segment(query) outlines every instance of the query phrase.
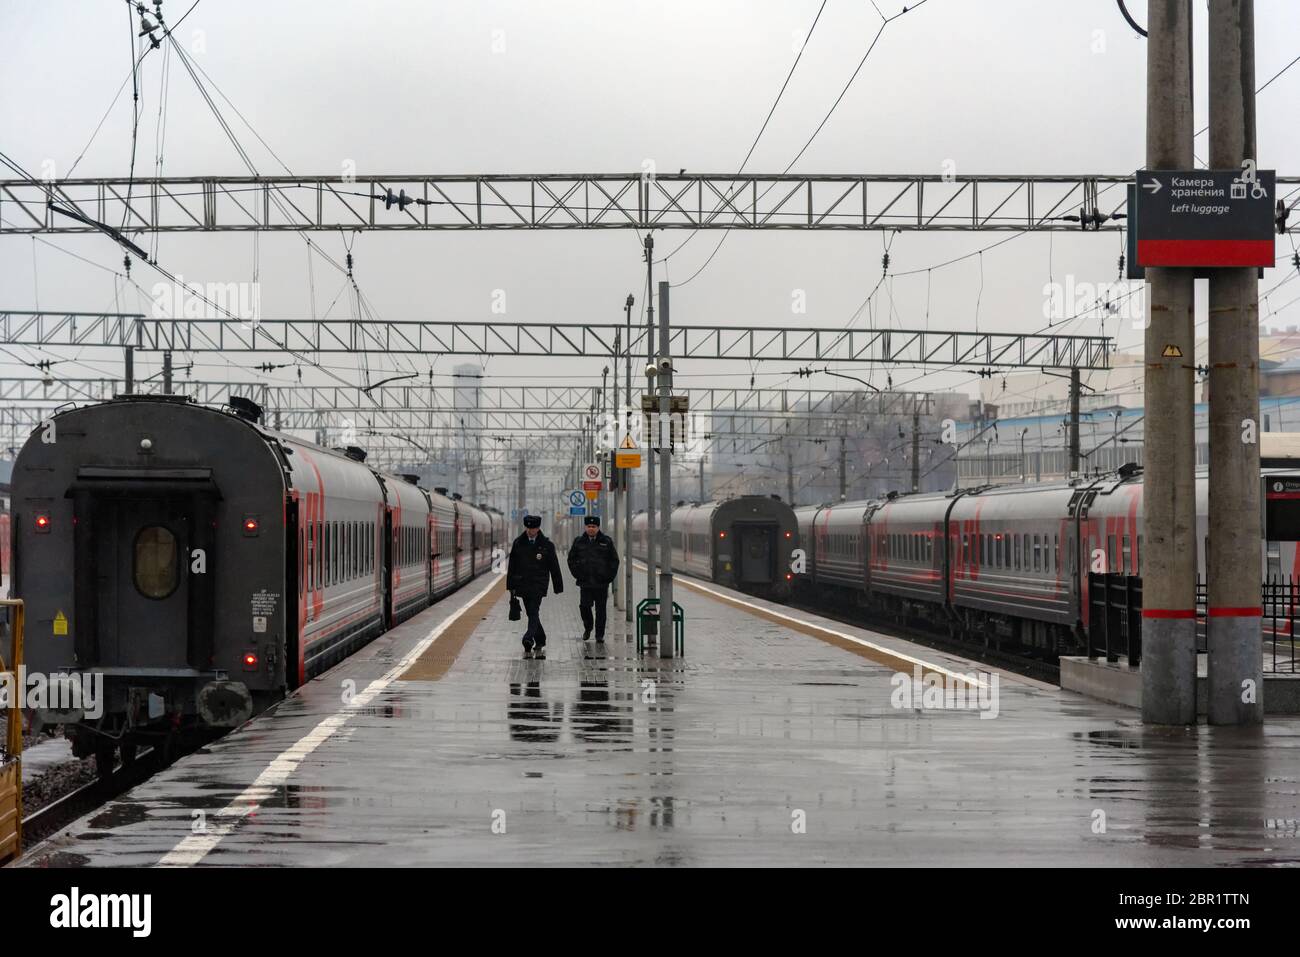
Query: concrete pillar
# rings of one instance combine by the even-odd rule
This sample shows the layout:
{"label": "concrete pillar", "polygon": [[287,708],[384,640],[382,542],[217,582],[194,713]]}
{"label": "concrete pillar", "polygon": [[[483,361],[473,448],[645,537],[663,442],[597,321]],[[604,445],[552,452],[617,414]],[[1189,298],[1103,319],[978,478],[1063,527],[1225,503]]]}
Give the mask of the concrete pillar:
{"label": "concrete pillar", "polygon": [[[1261,586],[1262,554],[1259,447],[1259,346],[1258,273],[1256,268],[1219,268],[1211,271],[1209,281],[1209,500],[1214,504],[1209,513],[1210,552],[1207,563],[1208,639],[1208,719],[1211,724],[1252,725],[1263,722],[1262,677]],[[1240,168],[1245,159],[1256,160],[1254,90],[1253,0],[1209,0],[1210,168],[1216,169]]]}
{"label": "concrete pillar", "polygon": [[[1142,714],[1144,723],[1172,725],[1196,723],[1195,578],[1196,535],[1194,479],[1194,295],[1192,270],[1172,268],[1147,269],[1150,321],[1145,334],[1145,387],[1146,399],[1143,546],[1143,609]],[[1191,0],[1170,0],[1148,6],[1146,166],[1151,169],[1190,169],[1193,164],[1192,55]]]}

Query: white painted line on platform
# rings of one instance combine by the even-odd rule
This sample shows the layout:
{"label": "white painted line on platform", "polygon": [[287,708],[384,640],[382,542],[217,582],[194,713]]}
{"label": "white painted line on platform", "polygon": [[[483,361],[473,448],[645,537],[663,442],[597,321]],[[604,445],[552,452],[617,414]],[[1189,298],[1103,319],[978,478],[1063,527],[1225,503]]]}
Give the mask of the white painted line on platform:
{"label": "white painted line on platform", "polygon": [[215,815],[217,822],[207,822],[204,831],[184,838],[158,862],[158,866],[193,866],[202,861],[216,846],[280,787],[307,757],[332,736],[360,709],[365,707],[396,680],[454,623],[500,582],[500,576],[493,575],[487,585],[455,612],[435,627],[406,655],[387,672],[345,703],[340,711],[324,719],[310,732],[274,759],[252,784]]}
{"label": "white painted line on platform", "polygon": [[[961,681],[969,686],[988,688],[987,684],[977,677],[972,681],[970,674],[963,674],[905,653],[823,625],[806,621],[787,614],[717,590],[696,579],[674,574],[674,582],[711,595],[719,600],[749,608],[764,615],[773,617],[806,628],[814,629],[894,658],[900,659],[955,680]],[[637,561],[644,569],[644,564]]]}

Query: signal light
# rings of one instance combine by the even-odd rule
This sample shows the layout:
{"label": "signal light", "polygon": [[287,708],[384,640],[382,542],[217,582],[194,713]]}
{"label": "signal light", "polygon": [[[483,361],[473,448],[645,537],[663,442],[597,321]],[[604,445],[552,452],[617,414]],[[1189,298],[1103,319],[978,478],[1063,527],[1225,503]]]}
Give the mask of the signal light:
{"label": "signal light", "polygon": [[48,533],[50,529],[50,519],[48,515],[43,513],[38,513],[35,518],[35,525],[37,533]]}
{"label": "signal light", "polygon": [[786,577],[785,575],[787,581],[792,580],[792,573],[786,573]]}
{"label": "signal light", "polygon": [[792,533],[789,531],[784,532],[784,537],[788,539],[792,537]]}
{"label": "signal light", "polygon": [[253,537],[259,535],[260,523],[257,514],[245,514],[242,523],[242,532],[245,537]]}
{"label": "signal light", "polygon": [[724,531],[720,531],[719,534],[719,538],[725,538],[726,536],[726,532]]}
{"label": "signal light", "polygon": [[258,657],[256,653],[252,652],[248,652],[243,655],[242,662],[244,670],[249,671],[256,671],[258,664]]}

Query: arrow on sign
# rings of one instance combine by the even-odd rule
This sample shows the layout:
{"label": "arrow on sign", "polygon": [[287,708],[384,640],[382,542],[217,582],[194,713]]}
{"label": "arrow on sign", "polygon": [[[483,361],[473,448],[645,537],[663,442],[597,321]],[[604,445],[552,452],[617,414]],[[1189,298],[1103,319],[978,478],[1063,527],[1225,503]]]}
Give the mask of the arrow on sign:
{"label": "arrow on sign", "polygon": [[1153,178],[1151,182],[1143,184],[1143,188],[1149,190],[1153,196],[1163,187],[1160,181]]}

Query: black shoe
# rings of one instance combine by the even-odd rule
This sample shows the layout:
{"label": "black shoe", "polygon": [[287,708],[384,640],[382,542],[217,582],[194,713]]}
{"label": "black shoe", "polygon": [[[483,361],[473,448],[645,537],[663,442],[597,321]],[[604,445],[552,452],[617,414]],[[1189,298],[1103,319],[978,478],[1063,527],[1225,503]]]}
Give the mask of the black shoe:
{"label": "black shoe", "polygon": [[522,642],[524,650],[524,657],[528,658],[532,657],[533,649],[533,642],[529,639],[525,638]]}
{"label": "black shoe", "polygon": [[535,651],[533,657],[536,659],[545,659],[545,655],[544,646],[539,646]]}
{"label": "black shoe", "polygon": [[583,640],[584,642],[590,640],[591,634],[591,630],[584,630]]}
{"label": "black shoe", "polygon": [[604,635],[597,635],[596,639],[595,639],[597,643],[604,644]]}

